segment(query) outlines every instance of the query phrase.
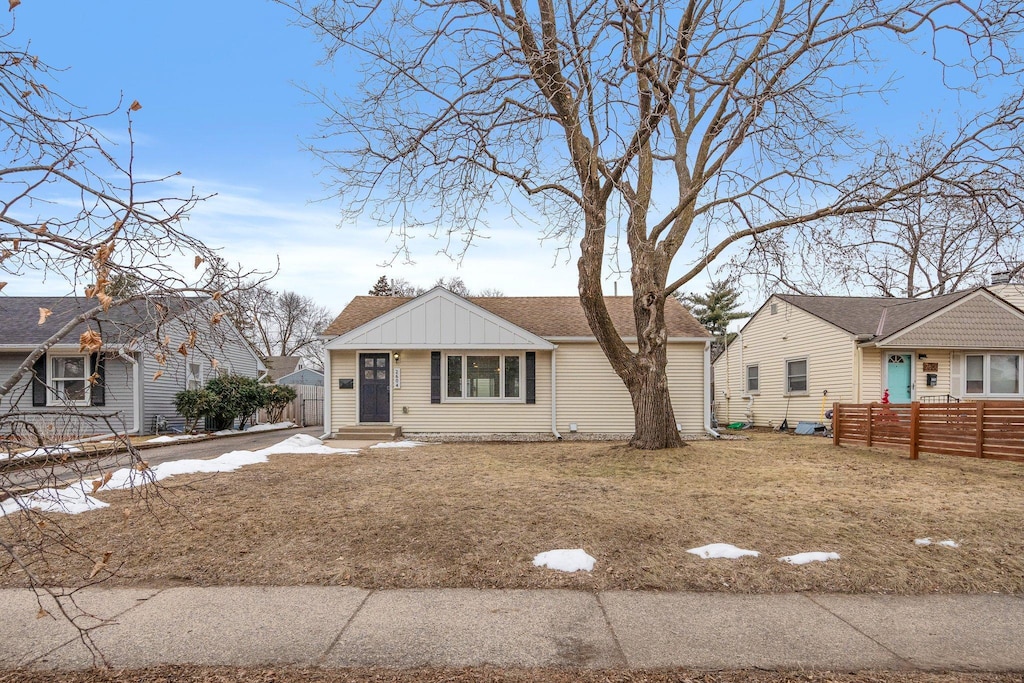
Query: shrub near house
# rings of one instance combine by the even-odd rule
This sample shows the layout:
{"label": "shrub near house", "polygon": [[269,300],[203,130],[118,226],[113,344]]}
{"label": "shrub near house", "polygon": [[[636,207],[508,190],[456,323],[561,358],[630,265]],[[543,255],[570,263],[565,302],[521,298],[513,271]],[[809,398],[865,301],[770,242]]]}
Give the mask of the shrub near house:
{"label": "shrub near house", "polygon": [[278,421],[286,405],[296,397],[296,391],[290,387],[262,384],[255,379],[238,375],[222,375],[209,380],[204,388],[178,392],[175,396],[175,407],[186,420],[186,431],[194,431],[200,419],[209,419],[219,428],[229,428],[235,419],[239,419],[239,429],[244,429],[247,422],[251,422],[259,409],[267,409],[273,422]]}

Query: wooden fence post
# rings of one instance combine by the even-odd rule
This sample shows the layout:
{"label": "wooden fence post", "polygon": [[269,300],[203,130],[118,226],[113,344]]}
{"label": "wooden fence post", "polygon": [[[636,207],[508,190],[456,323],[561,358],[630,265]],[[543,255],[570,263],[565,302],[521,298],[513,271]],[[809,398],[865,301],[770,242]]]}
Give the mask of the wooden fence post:
{"label": "wooden fence post", "polygon": [[910,460],[918,460],[920,420],[920,403],[916,401],[911,403],[910,418]]}
{"label": "wooden fence post", "polygon": [[839,432],[840,426],[840,404],[834,401],[833,406],[832,426],[833,436],[833,446],[840,446],[840,436]]}
{"label": "wooden fence post", "polygon": [[872,416],[874,403],[869,403],[867,407],[866,441],[866,446],[871,448],[872,444],[872,426],[873,418]]}
{"label": "wooden fence post", "polygon": [[984,438],[984,415],[985,401],[978,401],[976,404],[976,457],[983,458]]}

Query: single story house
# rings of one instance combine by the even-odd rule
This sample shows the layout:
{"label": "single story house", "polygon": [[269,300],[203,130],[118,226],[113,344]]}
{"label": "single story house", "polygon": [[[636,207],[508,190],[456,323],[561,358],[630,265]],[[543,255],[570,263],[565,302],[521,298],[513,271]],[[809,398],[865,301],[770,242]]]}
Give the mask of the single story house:
{"label": "single story house", "polygon": [[758,426],[778,426],[785,418],[792,427],[799,421],[819,421],[834,402],[860,403],[881,401],[887,389],[889,402],[1024,399],[1024,291],[1020,286],[1004,284],[962,291],[925,299],[815,296],[775,294],[752,316],[714,364],[715,417],[720,425],[746,421]]}
{"label": "single story house", "polygon": [[[57,441],[108,432],[143,434],[183,427],[184,421],[174,410],[174,395],[185,388],[200,388],[215,371],[257,377],[265,368],[258,356],[209,297],[144,299],[118,306],[74,327],[45,353],[0,402],[0,412],[36,425]],[[12,376],[29,355],[80,314],[97,306],[96,300],[79,297],[0,297],[0,383]],[[101,346],[83,351],[80,336],[89,330],[99,335]]]}
{"label": "single story house", "polygon": [[[634,414],[630,395],[597,344],[577,297],[462,297],[437,287],[417,297],[356,296],[326,330],[325,373],[329,388],[325,395],[325,431],[334,435],[352,426],[388,424],[409,433],[524,433],[563,435],[573,433],[633,433]],[[668,376],[675,415],[682,433],[701,434],[709,427],[709,334],[677,301],[670,299],[665,307],[668,336]],[[632,297],[606,297],[608,309],[616,327],[627,343],[636,342]]]}
{"label": "single story house", "polygon": [[299,356],[271,356],[265,358],[264,362],[267,368],[267,373],[263,379],[278,384],[304,386],[323,386],[323,373],[316,369],[307,366],[305,359]]}

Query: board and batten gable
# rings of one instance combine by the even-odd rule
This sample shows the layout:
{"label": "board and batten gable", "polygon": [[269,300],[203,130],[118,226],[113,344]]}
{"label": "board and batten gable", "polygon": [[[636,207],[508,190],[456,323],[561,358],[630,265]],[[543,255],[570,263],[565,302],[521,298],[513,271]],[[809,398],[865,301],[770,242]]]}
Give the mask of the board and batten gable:
{"label": "board and batten gable", "polygon": [[[717,418],[720,426],[747,420],[748,412],[752,412],[755,426],[778,426],[785,418],[791,427],[800,421],[820,421],[824,390],[828,392],[824,402],[826,410],[834,403],[855,400],[855,359],[857,352],[853,335],[773,295],[751,318],[715,362],[715,397]],[[807,392],[786,393],[786,363],[795,360],[807,360]],[[757,393],[748,393],[745,386],[746,369],[752,365],[758,366],[759,386]]]}
{"label": "board and batten gable", "polygon": [[497,348],[551,348],[551,344],[466,301],[441,295],[430,297],[425,295],[406,303],[388,315],[359,327],[342,336],[337,342],[348,345],[368,348],[383,347],[426,348],[492,347]]}

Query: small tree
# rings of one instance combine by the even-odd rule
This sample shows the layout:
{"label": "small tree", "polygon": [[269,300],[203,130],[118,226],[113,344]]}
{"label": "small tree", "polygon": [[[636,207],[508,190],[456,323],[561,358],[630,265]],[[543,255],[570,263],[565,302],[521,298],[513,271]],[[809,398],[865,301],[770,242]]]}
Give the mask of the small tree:
{"label": "small tree", "polygon": [[367,293],[372,296],[395,296],[393,288],[386,275],[381,275],[376,282],[371,290]]}
{"label": "small tree", "polygon": [[286,406],[297,398],[297,391],[289,385],[265,385],[266,393],[266,402],[265,407],[268,412],[270,422],[275,423],[280,422]]}

